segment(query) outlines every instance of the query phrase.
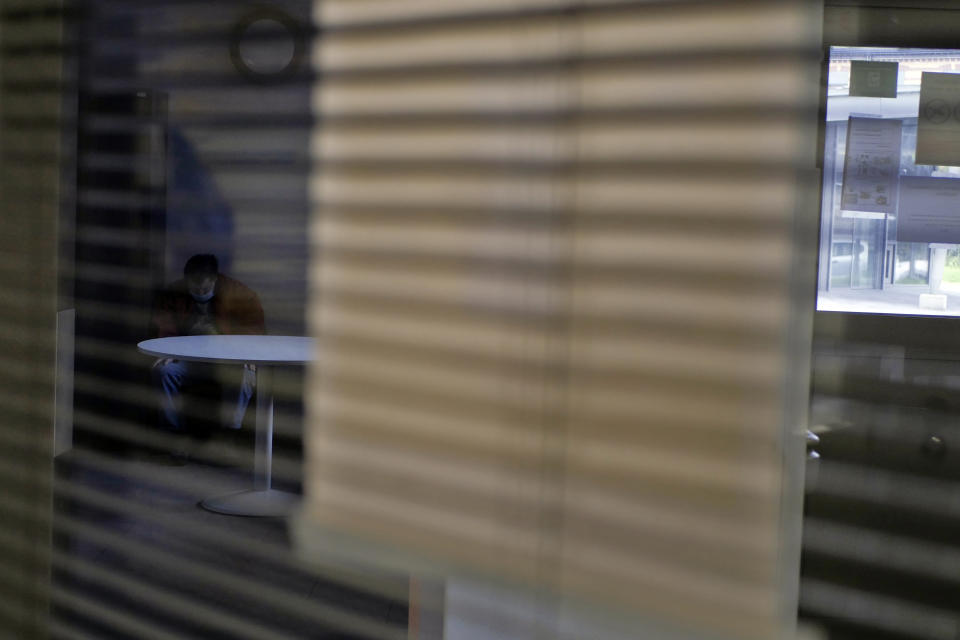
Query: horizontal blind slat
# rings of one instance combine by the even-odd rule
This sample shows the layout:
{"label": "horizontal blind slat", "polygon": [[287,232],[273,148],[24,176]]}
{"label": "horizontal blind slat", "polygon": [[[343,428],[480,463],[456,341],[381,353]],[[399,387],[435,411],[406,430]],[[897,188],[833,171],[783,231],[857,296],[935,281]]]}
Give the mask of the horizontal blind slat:
{"label": "horizontal blind slat", "polygon": [[[806,129],[798,118],[812,103],[813,22],[802,3],[464,2],[331,2],[319,6],[314,20],[330,29],[312,52],[318,79],[312,101],[319,120],[311,148],[318,165],[311,182],[312,242],[320,253],[311,270],[311,325],[318,335],[318,368],[311,373],[308,515],[322,532],[341,532],[453,573],[477,571],[567,596],[617,605],[686,627],[741,637],[769,638],[776,633],[782,460],[777,445],[783,400],[785,327],[790,315],[791,233]],[[690,528],[739,536],[744,567],[719,539],[703,538],[699,565],[668,534],[695,520]],[[659,522],[664,495],[682,517]]]}

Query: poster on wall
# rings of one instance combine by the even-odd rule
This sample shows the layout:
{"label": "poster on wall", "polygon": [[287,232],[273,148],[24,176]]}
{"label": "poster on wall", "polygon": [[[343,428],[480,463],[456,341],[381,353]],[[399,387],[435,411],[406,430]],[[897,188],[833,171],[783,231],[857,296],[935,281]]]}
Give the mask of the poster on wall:
{"label": "poster on wall", "polygon": [[897,82],[899,62],[885,62],[853,60],[851,66],[849,89],[849,96],[897,98]]}
{"label": "poster on wall", "polygon": [[897,242],[912,242],[960,244],[960,179],[932,177],[906,176],[901,179],[897,233]]}
{"label": "poster on wall", "polygon": [[921,76],[921,83],[917,130],[916,164],[960,166],[960,74],[951,73],[923,72]]}
{"label": "poster on wall", "polygon": [[848,123],[846,152],[844,164],[841,203],[840,209],[845,217],[877,217],[857,215],[861,213],[882,214],[894,213],[897,197],[900,157],[902,120],[850,116]]}

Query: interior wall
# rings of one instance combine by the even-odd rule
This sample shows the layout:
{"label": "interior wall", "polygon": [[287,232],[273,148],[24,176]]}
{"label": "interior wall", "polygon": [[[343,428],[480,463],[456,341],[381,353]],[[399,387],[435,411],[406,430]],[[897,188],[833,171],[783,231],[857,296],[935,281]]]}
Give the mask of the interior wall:
{"label": "interior wall", "polygon": [[[78,433],[102,430],[104,421],[119,420],[152,428],[156,421],[148,359],[134,352],[134,344],[150,336],[150,316],[154,294],[163,285],[182,276],[183,262],[194,253],[216,253],[225,272],[256,290],[264,307],[268,334],[303,335],[306,292],[308,199],[307,189],[311,75],[307,59],[280,81],[253,81],[237,69],[231,56],[232,33],[241,19],[266,7],[284,11],[302,26],[304,40],[310,38],[310,0],[281,0],[266,3],[213,0],[202,2],[88,0],[78,14],[79,155],[76,230],[67,230],[76,248],[77,380]],[[279,373],[275,382],[277,436],[290,435],[296,445],[301,429],[302,371],[292,368]],[[114,430],[125,438],[129,428],[118,426]]]}
{"label": "interior wall", "polygon": [[260,296],[267,316],[268,333],[302,335],[307,263],[306,223],[309,209],[307,199],[308,137],[310,106],[309,61],[301,60],[300,72],[280,82],[254,82],[241,75],[231,59],[231,35],[236,24],[253,11],[268,6],[281,9],[301,23],[307,38],[311,3],[307,0],[284,0],[267,4],[216,0],[202,3],[143,3],[123,7],[136,21],[137,37],[127,44],[127,54],[138,61],[132,88],[153,90],[167,94],[168,149],[165,269],[166,280],[180,278],[184,261],[193,253],[212,252],[220,258],[222,270],[252,287]]}

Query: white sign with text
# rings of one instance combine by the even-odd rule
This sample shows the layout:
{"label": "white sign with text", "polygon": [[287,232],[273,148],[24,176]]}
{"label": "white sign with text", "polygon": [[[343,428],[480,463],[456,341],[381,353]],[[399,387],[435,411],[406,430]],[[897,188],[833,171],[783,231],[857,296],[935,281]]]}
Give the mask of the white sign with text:
{"label": "white sign with text", "polygon": [[910,176],[906,176],[901,179],[897,235],[898,242],[911,242],[960,244],[960,179]]}
{"label": "white sign with text", "polygon": [[896,201],[900,161],[902,120],[850,116],[848,123],[846,151],[843,174],[842,196],[840,210],[846,212],[867,212],[883,214],[893,213]]}

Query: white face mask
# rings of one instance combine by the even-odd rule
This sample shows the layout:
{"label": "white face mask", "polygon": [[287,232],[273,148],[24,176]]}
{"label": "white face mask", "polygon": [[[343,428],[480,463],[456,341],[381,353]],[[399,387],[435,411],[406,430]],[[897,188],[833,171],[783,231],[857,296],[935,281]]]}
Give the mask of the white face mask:
{"label": "white face mask", "polygon": [[187,287],[189,293],[194,300],[199,303],[203,303],[207,302],[214,296],[216,284],[215,278],[210,276],[200,278],[188,278]]}

